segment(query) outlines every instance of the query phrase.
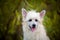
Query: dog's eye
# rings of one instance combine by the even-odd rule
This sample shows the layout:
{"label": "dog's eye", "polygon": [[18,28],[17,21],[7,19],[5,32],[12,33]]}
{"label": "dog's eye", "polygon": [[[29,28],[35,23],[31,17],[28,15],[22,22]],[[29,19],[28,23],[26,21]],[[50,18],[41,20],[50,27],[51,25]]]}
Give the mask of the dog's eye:
{"label": "dog's eye", "polygon": [[36,22],[39,20],[35,19]]}
{"label": "dog's eye", "polygon": [[29,22],[33,20],[31,19],[29,19]]}

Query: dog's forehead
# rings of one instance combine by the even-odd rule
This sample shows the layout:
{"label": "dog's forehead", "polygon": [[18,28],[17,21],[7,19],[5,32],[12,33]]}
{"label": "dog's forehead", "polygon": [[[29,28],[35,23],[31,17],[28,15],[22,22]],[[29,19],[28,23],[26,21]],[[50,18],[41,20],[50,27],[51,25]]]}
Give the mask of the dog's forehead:
{"label": "dog's forehead", "polygon": [[28,18],[38,18],[39,17],[39,13],[34,10],[32,10],[28,12],[27,15]]}

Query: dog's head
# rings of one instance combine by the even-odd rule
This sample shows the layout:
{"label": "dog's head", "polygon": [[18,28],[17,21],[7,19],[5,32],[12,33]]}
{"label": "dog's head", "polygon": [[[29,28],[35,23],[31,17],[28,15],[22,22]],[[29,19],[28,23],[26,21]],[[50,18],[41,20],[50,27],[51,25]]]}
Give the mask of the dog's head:
{"label": "dog's head", "polygon": [[23,21],[27,22],[28,28],[32,31],[36,30],[36,28],[37,28],[39,23],[42,22],[44,16],[46,12],[47,11],[43,10],[40,12],[36,12],[35,10],[27,11],[23,8],[22,7],[22,11]]}

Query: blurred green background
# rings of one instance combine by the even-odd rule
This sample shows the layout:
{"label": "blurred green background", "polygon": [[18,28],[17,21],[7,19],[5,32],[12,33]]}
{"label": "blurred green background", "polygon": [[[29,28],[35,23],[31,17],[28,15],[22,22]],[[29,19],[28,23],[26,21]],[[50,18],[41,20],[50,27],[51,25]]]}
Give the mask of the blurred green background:
{"label": "blurred green background", "polygon": [[21,9],[24,8],[27,10],[29,10],[33,9],[38,11],[39,12],[44,9],[47,11],[46,15],[45,15],[43,24],[44,24],[48,35],[51,40],[60,40],[60,0],[0,0],[0,40],[23,40],[23,36],[22,27],[22,18]]}

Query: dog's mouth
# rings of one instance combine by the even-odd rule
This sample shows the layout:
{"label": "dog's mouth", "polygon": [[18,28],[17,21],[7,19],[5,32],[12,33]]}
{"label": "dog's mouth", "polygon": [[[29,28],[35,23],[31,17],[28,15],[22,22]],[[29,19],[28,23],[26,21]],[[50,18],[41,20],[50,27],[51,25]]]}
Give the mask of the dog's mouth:
{"label": "dog's mouth", "polygon": [[29,26],[32,32],[33,32],[37,29],[36,28],[35,26],[30,27],[32,26]]}

